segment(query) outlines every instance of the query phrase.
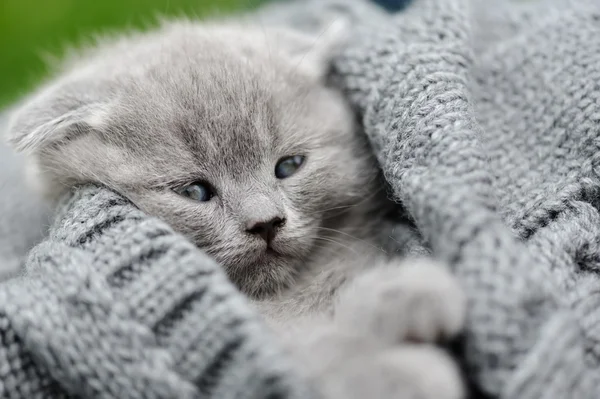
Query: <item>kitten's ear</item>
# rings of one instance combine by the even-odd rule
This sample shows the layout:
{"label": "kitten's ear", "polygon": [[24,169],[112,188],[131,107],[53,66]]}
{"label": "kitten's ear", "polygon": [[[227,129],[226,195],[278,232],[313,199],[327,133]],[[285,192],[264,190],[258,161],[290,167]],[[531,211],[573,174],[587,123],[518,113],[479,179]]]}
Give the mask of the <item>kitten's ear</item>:
{"label": "kitten's ear", "polygon": [[288,34],[284,36],[286,53],[291,57],[291,61],[311,77],[319,80],[325,78],[330,69],[333,58],[341,47],[345,44],[349,36],[349,21],[339,17],[328,24],[319,32],[315,34],[309,34],[297,32],[287,32]]}
{"label": "kitten's ear", "polygon": [[76,92],[59,89],[43,91],[14,112],[9,122],[7,142],[18,152],[35,153],[47,146],[67,140],[92,130],[100,129],[108,117],[109,106],[107,102],[89,98]]}

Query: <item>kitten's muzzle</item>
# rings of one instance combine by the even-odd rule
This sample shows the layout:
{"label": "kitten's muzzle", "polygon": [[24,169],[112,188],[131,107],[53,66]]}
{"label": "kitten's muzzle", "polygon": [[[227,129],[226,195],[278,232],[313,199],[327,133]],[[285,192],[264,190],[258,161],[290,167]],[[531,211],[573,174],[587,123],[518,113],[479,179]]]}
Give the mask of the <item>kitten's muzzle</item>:
{"label": "kitten's muzzle", "polygon": [[246,232],[254,236],[258,236],[264,240],[269,246],[279,231],[284,225],[286,223],[286,219],[281,217],[276,216],[266,221],[254,221],[247,224]]}

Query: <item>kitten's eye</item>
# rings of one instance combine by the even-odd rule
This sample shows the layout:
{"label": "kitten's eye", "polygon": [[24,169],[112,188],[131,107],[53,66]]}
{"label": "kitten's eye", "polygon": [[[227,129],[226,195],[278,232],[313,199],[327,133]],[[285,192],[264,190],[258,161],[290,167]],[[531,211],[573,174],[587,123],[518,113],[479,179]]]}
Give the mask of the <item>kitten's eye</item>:
{"label": "kitten's eye", "polygon": [[280,159],[276,165],[275,170],[275,176],[279,179],[284,179],[294,174],[301,167],[305,160],[305,157],[301,155],[296,155],[285,157]]}
{"label": "kitten's eye", "polygon": [[212,188],[206,183],[198,182],[189,185],[178,191],[179,194],[190,199],[202,202],[206,202],[210,200],[214,195]]}

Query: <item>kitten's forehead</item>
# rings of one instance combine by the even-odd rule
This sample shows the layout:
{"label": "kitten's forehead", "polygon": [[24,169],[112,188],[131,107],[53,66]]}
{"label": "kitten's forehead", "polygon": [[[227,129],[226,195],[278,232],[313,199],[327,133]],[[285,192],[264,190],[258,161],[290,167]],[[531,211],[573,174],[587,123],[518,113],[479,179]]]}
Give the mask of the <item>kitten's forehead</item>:
{"label": "kitten's forehead", "polygon": [[220,165],[234,171],[247,169],[259,163],[265,154],[270,152],[278,140],[278,121],[274,104],[276,100],[272,92],[255,80],[247,77],[242,81],[231,73],[216,77],[196,92],[196,97],[190,107],[180,103],[175,105],[173,135],[195,156],[210,162],[213,167]]}
{"label": "kitten's forehead", "polygon": [[[350,123],[343,101],[324,88],[321,82],[299,71],[297,62],[292,62],[269,46],[257,46],[255,40],[243,40],[238,33],[236,41],[219,41],[213,36],[191,35],[187,31],[183,36],[167,39],[139,47],[139,54],[123,53],[131,63],[115,72],[120,78],[110,80],[118,99],[113,107],[112,127],[106,133],[104,139],[128,150],[138,164],[141,159],[158,181],[164,176],[181,176],[181,180],[200,176],[204,173],[245,177],[260,170],[271,172],[278,158],[321,145],[321,141],[336,138],[336,132],[347,132]],[[113,60],[120,65],[124,64],[122,60]],[[112,71],[109,64],[103,71]]]}
{"label": "kitten's forehead", "polygon": [[121,136],[127,145],[144,152],[145,156],[160,160],[160,164],[172,163],[172,167],[189,168],[193,167],[225,170],[234,175],[246,173],[263,164],[274,148],[289,140],[289,131],[299,127],[301,121],[295,122],[304,111],[308,93],[306,83],[285,69],[256,55],[253,62],[230,53],[217,51],[209,57],[191,54],[185,57],[175,54],[168,61],[150,65],[143,75],[135,76],[120,89],[124,92],[114,128],[125,130]]}
{"label": "kitten's forehead", "polygon": [[[189,72],[193,82],[189,85],[180,86],[176,92],[181,94],[175,97],[171,115],[175,117],[172,122],[176,125],[172,133],[181,140],[187,149],[196,155],[209,159],[212,164],[221,164],[230,168],[249,167],[259,162],[262,155],[270,151],[279,139],[278,130],[279,119],[277,115],[279,106],[288,101],[268,79],[248,69],[233,60],[225,60],[227,63],[216,65],[203,65],[197,70]],[[180,82],[187,81],[183,77]]]}

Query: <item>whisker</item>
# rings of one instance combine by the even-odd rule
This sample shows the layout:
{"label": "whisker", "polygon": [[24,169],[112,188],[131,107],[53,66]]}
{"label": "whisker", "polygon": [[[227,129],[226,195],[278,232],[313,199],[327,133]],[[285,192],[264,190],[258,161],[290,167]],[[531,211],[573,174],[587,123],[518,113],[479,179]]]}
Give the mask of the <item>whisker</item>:
{"label": "whisker", "polygon": [[356,250],[355,250],[351,247],[338,241],[334,240],[334,239],[329,237],[325,237],[319,236],[320,237],[316,237],[315,240],[320,240],[337,244],[351,251],[356,254],[357,254]]}
{"label": "whisker", "polygon": [[[322,213],[333,211],[331,210],[345,209],[350,208],[356,206],[356,204],[350,204],[348,205],[337,206],[335,207],[329,208],[322,210],[317,211],[319,212],[323,212]],[[316,213],[318,212],[313,212],[315,213],[312,214]]]}
{"label": "whisker", "polygon": [[337,254],[337,248],[335,248],[328,244],[316,243],[314,243],[313,247],[323,252],[324,255],[330,255]]}
{"label": "whisker", "polygon": [[359,238],[340,230],[330,228],[322,227],[321,228],[320,226],[316,228],[323,230],[341,234],[356,240],[365,244],[373,248],[386,254],[388,253],[386,251],[367,241]]}
{"label": "whisker", "polygon": [[333,210],[349,208],[355,207],[359,206],[372,199],[380,193],[383,189],[384,188],[380,187],[379,188],[375,190],[369,195],[360,199],[360,200],[354,203],[345,205],[338,206],[321,210],[314,212],[315,213],[319,212],[323,213],[328,212]]}

